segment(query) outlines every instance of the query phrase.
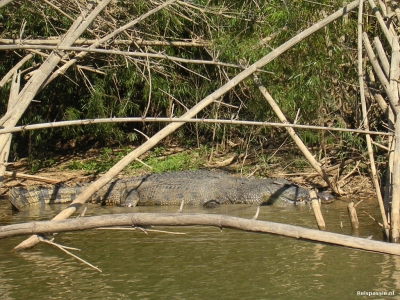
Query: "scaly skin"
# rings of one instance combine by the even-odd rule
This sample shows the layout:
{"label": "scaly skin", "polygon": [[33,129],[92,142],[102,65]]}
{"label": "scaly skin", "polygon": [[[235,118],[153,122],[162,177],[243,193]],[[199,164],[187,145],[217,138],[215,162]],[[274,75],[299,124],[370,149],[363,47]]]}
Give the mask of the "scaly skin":
{"label": "scaly skin", "polygon": [[[290,182],[282,179],[249,179],[232,177],[224,173],[199,170],[197,171],[190,171],[172,172],[120,179],[116,179],[99,190],[88,202],[112,205],[132,206],[141,205],[180,205],[183,200],[186,205],[201,205],[207,207],[213,207],[220,204],[233,204],[237,203],[250,204],[272,204],[279,200],[302,203],[310,200],[308,190],[297,186]],[[23,207],[35,203],[69,203],[87,186],[77,186],[71,187],[63,185],[48,187],[18,187],[11,189],[10,200],[13,206],[19,210]],[[328,194],[321,193],[317,194],[323,203],[333,202],[333,197]]]}

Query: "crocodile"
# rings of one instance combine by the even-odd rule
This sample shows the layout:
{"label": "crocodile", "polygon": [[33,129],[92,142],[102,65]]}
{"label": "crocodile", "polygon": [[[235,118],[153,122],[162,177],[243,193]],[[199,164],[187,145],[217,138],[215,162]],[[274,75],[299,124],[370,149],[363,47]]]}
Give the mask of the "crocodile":
{"label": "crocodile", "polygon": [[[277,201],[283,201],[297,203],[305,203],[310,202],[309,191],[287,180],[267,178],[263,179],[234,177],[222,172],[215,172],[203,170],[185,171],[159,173],[135,177],[116,179],[107,184],[94,194],[87,202],[100,203],[104,205],[138,206],[151,205],[180,205],[183,200],[185,205],[198,205],[206,207],[213,207],[223,204],[272,204]],[[67,203],[73,201],[88,185],[68,186],[60,183],[60,185],[32,187],[14,187],[10,193],[10,200],[13,207],[20,211],[25,206],[35,203]],[[318,193],[317,196],[323,204],[333,202],[333,195],[326,193]]]}

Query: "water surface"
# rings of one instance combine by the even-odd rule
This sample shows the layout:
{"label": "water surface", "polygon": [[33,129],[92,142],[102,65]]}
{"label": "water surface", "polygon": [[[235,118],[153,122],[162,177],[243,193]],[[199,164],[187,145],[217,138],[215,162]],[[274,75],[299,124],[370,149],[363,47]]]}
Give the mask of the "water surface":
{"label": "water surface", "polygon": [[[42,243],[29,251],[15,252],[9,251],[27,237],[17,237],[0,240],[0,299],[400,299],[400,257],[357,250],[272,235],[209,227],[194,226],[190,227],[158,227],[157,229],[186,233],[185,235],[177,235],[136,231],[92,230],[59,234],[56,239],[57,243],[82,249],[74,253],[100,268],[102,273],[95,271],[52,246]],[[262,206],[258,219],[290,224],[316,229],[315,219],[309,206]],[[11,211],[4,200],[0,205],[0,225],[50,219],[65,206],[55,205],[31,207],[17,213]],[[339,201],[335,204],[322,206],[322,212],[329,231],[352,235],[351,229],[347,215],[345,201]],[[379,210],[374,200],[362,202],[358,209],[361,226],[358,236],[381,240],[381,228],[364,211],[379,220]],[[230,205],[211,210],[191,207],[184,208],[184,212],[218,213],[247,218],[252,218],[256,211],[255,206],[241,205]],[[92,215],[129,212],[175,212],[178,208],[160,207],[121,208],[90,205],[86,215]],[[359,296],[356,292],[394,292],[395,296]]]}

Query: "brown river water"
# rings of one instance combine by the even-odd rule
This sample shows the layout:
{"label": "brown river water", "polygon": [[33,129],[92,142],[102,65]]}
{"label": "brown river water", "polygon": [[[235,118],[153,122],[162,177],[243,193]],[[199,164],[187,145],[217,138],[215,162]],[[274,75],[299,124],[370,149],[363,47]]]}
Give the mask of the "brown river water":
{"label": "brown river water", "polygon": [[[267,234],[253,233],[210,227],[160,227],[156,229],[186,233],[181,235],[150,232],[109,230],[92,230],[59,234],[55,242],[82,250],[74,253],[101,269],[101,274],[50,245],[42,243],[28,251],[14,252],[10,250],[27,237],[17,237],[0,240],[0,299],[400,299],[400,257],[375,253]],[[278,205],[274,206],[262,206],[258,219],[284,223],[317,229],[312,209],[308,206]],[[0,204],[0,225],[50,219],[66,206],[62,205],[34,206],[17,213],[11,211],[9,204],[3,200]],[[328,231],[352,235],[346,208],[347,202],[339,200],[335,203],[321,206]],[[379,210],[374,200],[363,201],[357,208],[361,228],[358,234],[362,238],[370,237],[381,241],[381,228],[363,210],[379,220]],[[224,214],[252,219],[257,207],[246,205],[230,205],[212,209],[186,207],[183,212],[197,212]],[[178,207],[139,207],[135,208],[101,207],[91,204],[86,215],[93,215],[128,212],[176,212]]]}

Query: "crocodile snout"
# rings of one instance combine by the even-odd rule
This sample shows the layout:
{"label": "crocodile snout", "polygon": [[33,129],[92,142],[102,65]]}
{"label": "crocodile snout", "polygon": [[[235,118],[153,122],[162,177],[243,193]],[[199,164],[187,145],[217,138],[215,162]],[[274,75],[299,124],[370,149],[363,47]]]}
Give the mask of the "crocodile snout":
{"label": "crocodile snout", "polygon": [[328,193],[318,193],[318,198],[320,199],[322,204],[332,203],[335,199],[334,196]]}

